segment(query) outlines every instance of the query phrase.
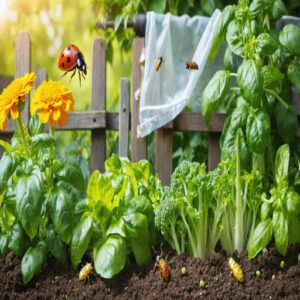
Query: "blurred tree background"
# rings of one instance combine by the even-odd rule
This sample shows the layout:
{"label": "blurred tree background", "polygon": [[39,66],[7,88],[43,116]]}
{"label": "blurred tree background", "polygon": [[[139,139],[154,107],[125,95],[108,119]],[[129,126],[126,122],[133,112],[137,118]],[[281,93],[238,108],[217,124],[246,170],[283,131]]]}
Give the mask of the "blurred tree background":
{"label": "blurred tree background", "polygon": [[[175,15],[189,14],[190,16],[199,15],[210,16],[216,8],[222,9],[226,4],[236,3],[236,1],[224,0],[114,0],[37,0],[33,1],[17,0],[0,0],[0,74],[13,76],[14,70],[14,45],[17,34],[22,30],[27,30],[31,36],[32,46],[32,70],[42,67],[46,68],[49,78],[62,81],[73,91],[76,102],[75,107],[76,111],[88,110],[90,106],[91,76],[89,69],[87,78],[80,88],[78,77],[69,82],[69,76],[61,77],[62,73],[57,67],[58,57],[62,48],[68,43],[72,43],[78,46],[84,54],[87,65],[91,66],[91,53],[93,41],[96,37],[104,37],[107,45],[107,109],[111,111],[118,111],[119,83],[121,77],[131,77],[131,46],[134,35],[133,29],[125,29],[120,24],[131,20],[135,14],[153,11],[160,13],[165,13],[169,12]],[[174,166],[183,159],[205,161],[207,148],[206,136],[202,134],[177,133],[174,138]],[[88,133],[76,133],[59,133],[58,137],[66,144],[73,142],[70,148],[78,147],[85,156],[89,155],[88,151],[90,137]],[[284,2],[288,9],[290,15],[299,16],[300,1],[289,0]],[[117,150],[117,133],[108,132],[108,155]],[[95,24],[100,20],[115,20],[115,28],[106,30],[95,29]],[[149,159],[153,159],[153,143],[150,143],[149,152]]]}

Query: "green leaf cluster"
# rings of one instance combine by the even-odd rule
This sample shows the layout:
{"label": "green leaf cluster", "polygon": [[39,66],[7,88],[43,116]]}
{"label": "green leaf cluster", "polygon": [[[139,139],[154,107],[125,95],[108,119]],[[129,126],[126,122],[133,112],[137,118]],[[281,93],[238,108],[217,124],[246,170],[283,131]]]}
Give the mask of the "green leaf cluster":
{"label": "green leaf cluster", "polygon": [[75,213],[75,208],[78,202],[85,198],[86,186],[84,175],[78,163],[78,158],[71,155],[62,160],[55,155],[55,139],[52,133],[44,133],[44,129],[36,115],[31,118],[28,129],[24,126],[16,130],[11,143],[1,142],[6,151],[0,161],[0,253],[2,257],[10,250],[23,259],[21,269],[24,283],[28,283],[40,270],[49,255],[54,257],[63,263],[67,263],[67,248],[71,241],[73,231],[78,219]]}
{"label": "green leaf cluster", "polygon": [[290,150],[288,145],[284,144],[277,151],[275,162],[275,173],[276,185],[269,191],[270,196],[268,200],[266,193],[262,195],[262,200],[263,204],[260,211],[261,221],[256,227],[250,238],[248,246],[248,254],[249,260],[253,258],[264,248],[268,245],[270,241],[274,238],[276,248],[281,255],[285,256],[290,243],[300,243],[300,196],[289,183],[288,177],[289,173]]}
{"label": "green leaf cluster", "polygon": [[149,162],[143,160],[136,163],[130,162],[127,158],[123,158],[113,155],[106,161],[105,166],[106,170],[103,174],[98,171],[94,171],[89,180],[87,191],[87,200],[84,204],[84,208],[81,215],[80,220],[73,232],[71,243],[71,260],[74,267],[77,267],[86,251],[91,249],[93,252],[94,264],[96,272],[104,278],[111,278],[120,272],[124,267],[129,258],[128,254],[132,253],[138,265],[147,264],[151,261],[151,247],[155,240],[155,233],[153,205],[158,201],[160,183],[157,177],[152,174],[152,168]]}

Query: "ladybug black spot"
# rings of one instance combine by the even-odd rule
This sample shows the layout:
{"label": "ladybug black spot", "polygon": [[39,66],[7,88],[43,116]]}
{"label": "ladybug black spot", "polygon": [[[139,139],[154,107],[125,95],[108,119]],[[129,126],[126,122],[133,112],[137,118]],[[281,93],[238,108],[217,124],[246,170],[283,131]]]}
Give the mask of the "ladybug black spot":
{"label": "ladybug black spot", "polygon": [[67,57],[67,62],[70,63],[71,61],[70,57]]}
{"label": "ladybug black spot", "polygon": [[67,49],[69,52],[71,49],[71,47],[69,45]]}
{"label": "ladybug black spot", "polygon": [[61,56],[63,59],[64,55],[64,54],[62,54]]}
{"label": "ladybug black spot", "polygon": [[64,63],[61,64],[62,68],[64,68]]}

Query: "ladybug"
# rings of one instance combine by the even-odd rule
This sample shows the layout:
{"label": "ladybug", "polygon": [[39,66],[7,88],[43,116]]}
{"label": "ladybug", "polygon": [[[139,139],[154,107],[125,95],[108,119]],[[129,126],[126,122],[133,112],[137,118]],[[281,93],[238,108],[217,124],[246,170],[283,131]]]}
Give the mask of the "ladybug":
{"label": "ladybug", "polygon": [[78,70],[80,84],[81,86],[81,74],[84,79],[85,79],[85,75],[87,74],[87,67],[82,53],[78,47],[72,44],[68,44],[61,52],[60,57],[59,55],[58,68],[61,70],[66,72],[62,75],[62,77],[66,75],[69,72],[74,71],[71,76],[70,81],[74,76],[76,72],[77,68]]}

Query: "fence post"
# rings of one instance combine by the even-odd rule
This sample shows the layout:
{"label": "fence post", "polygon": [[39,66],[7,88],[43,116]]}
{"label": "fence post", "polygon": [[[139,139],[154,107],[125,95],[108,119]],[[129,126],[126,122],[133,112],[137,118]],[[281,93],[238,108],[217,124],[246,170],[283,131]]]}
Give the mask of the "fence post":
{"label": "fence post", "polygon": [[[105,44],[103,39],[95,39],[93,46],[92,61],[92,87],[91,106],[91,110],[106,110],[106,55]],[[102,173],[104,170],[104,165],[106,157],[106,135],[105,129],[91,129],[91,145],[90,168],[90,172],[99,169]]]}
{"label": "fence post", "polygon": [[[30,72],[31,68],[31,43],[29,33],[25,31],[19,33],[16,39],[15,56],[15,78],[22,77],[25,73]],[[29,116],[30,98],[28,94],[26,97],[25,106],[22,114],[23,120],[23,121],[27,126],[29,121]]]}
{"label": "fence post", "polygon": [[172,149],[173,132],[172,128],[160,128],[155,131],[155,170],[158,176],[164,185],[169,185],[172,171],[172,153],[173,147]]}
{"label": "fence post", "polygon": [[221,133],[215,132],[213,133],[209,133],[208,136],[208,170],[211,170],[215,168],[218,164],[220,160],[220,147],[219,142]]}
{"label": "fence post", "polygon": [[139,105],[140,107],[139,101],[135,99],[135,92],[140,88],[142,75],[140,66],[139,62],[142,50],[144,46],[144,38],[137,38],[133,40],[132,53],[132,108],[131,121],[132,143],[131,152],[132,158],[131,156],[132,161],[136,161],[147,158],[147,149],[146,138],[137,138],[137,130],[139,123]]}
{"label": "fence post", "polygon": [[120,92],[119,113],[119,155],[123,157],[128,157],[129,135],[129,124],[130,118],[129,120],[130,112],[130,83],[128,79],[126,78],[121,78],[120,85]]}
{"label": "fence post", "polygon": [[47,73],[45,68],[40,68],[36,70],[35,75],[36,73],[35,89],[36,89],[40,86],[43,81],[47,80]]}

